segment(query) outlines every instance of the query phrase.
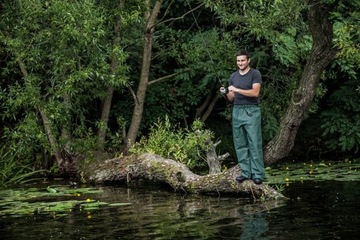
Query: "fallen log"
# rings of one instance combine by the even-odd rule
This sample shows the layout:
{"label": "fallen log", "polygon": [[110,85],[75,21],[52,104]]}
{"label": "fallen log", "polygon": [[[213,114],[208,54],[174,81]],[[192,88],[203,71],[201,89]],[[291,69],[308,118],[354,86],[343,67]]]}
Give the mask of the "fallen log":
{"label": "fallen log", "polygon": [[133,155],[106,160],[93,166],[86,174],[86,178],[95,183],[104,183],[117,182],[130,183],[139,180],[148,180],[157,183],[164,183],[169,185],[176,191],[182,191],[187,193],[204,194],[233,194],[237,196],[270,199],[286,199],[286,197],[271,187],[266,184],[256,185],[251,180],[241,183],[237,183],[235,179],[240,173],[240,168],[236,166],[220,173],[204,175],[205,176],[198,175],[189,170],[187,166],[171,159],[167,159],[157,155],[145,153],[138,156]]}

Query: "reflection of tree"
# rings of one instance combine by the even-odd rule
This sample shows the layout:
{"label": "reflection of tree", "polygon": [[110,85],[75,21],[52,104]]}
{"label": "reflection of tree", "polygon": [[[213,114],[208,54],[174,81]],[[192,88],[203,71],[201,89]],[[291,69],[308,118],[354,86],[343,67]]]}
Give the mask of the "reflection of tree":
{"label": "reflection of tree", "polygon": [[[240,236],[246,229],[251,230],[251,224],[258,224],[260,237],[262,227],[261,223],[251,223],[265,220],[266,214],[261,214],[266,211],[280,206],[279,202],[271,201],[265,203],[255,202],[251,199],[242,199],[231,197],[215,197],[199,195],[191,195],[175,194],[171,192],[140,188],[136,190],[118,187],[102,187],[103,193],[94,195],[83,195],[78,198],[90,198],[99,202],[116,203],[132,203],[125,206],[112,207],[105,205],[96,209],[81,210],[77,208],[64,216],[55,214],[51,216],[38,214],[24,218],[0,218],[1,230],[1,235],[13,239],[25,239],[35,235],[37,239],[48,239],[50,235],[57,239],[78,239],[226,239]],[[263,219],[256,219],[260,215]]]}
{"label": "reflection of tree", "polygon": [[[147,236],[150,238],[162,237],[166,236],[166,239],[179,239],[183,238],[206,239],[214,239],[214,237],[223,236],[250,236],[259,237],[254,239],[260,239],[261,235],[269,230],[265,212],[283,206],[284,202],[280,201],[269,201],[264,203],[259,201],[253,201],[249,199],[242,199],[230,197],[222,197],[222,198],[207,196],[174,194],[170,192],[145,189],[132,190],[123,188],[114,188],[113,191],[104,191],[108,194],[103,201],[131,202],[131,206],[126,206],[126,215],[124,215],[124,210],[120,209],[116,214],[119,218],[118,220],[114,219],[112,221],[126,222],[133,229],[137,229],[137,232],[133,235],[135,239]],[[234,228],[233,232],[228,230]]]}

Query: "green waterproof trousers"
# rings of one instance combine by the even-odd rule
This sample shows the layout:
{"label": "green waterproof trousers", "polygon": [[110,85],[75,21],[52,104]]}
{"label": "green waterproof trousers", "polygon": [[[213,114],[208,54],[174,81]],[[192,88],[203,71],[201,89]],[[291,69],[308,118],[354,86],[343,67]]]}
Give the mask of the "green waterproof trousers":
{"label": "green waterproof trousers", "polygon": [[260,109],[258,105],[234,105],[232,115],[232,121],[233,137],[234,145],[237,157],[241,170],[241,175],[247,178],[255,179],[256,178],[263,180],[265,176],[263,157],[262,141],[261,124],[261,113]]}

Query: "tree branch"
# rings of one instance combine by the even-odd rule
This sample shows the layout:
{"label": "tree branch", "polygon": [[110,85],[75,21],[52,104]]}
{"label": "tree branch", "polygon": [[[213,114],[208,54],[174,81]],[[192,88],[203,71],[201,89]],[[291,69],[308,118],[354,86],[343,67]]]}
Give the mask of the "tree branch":
{"label": "tree branch", "polygon": [[132,86],[128,85],[128,88],[134,100],[137,104],[139,103],[138,99],[135,93],[131,87]]}
{"label": "tree branch", "polygon": [[162,21],[160,21],[155,25],[154,26],[154,27],[158,25],[163,24],[167,22],[174,21],[182,19],[187,15],[193,12],[204,5],[204,3],[203,3],[183,14],[182,16],[174,18],[170,18],[166,20]]}
{"label": "tree branch", "polygon": [[155,21],[157,17],[160,10],[161,5],[163,1],[164,0],[157,0],[149,17],[148,18],[147,30],[150,31],[152,31],[158,24],[155,23]]}
{"label": "tree branch", "polygon": [[166,79],[168,79],[180,74],[185,72],[190,71],[190,69],[186,69],[180,72],[167,75],[154,80],[148,82],[148,85],[150,85]]}
{"label": "tree branch", "polygon": [[[42,119],[44,129],[54,153],[56,159],[59,167],[61,168],[64,161],[61,155],[60,149],[59,149],[57,140],[56,139],[51,128],[51,124],[44,110],[39,107],[38,106],[38,110]],[[21,72],[24,78],[28,76],[28,72],[24,63],[21,58],[17,58],[17,61]]]}
{"label": "tree branch", "polygon": [[28,73],[25,66],[24,62],[19,58],[18,57],[17,61],[20,68],[20,70],[23,76],[26,77],[28,76]]}

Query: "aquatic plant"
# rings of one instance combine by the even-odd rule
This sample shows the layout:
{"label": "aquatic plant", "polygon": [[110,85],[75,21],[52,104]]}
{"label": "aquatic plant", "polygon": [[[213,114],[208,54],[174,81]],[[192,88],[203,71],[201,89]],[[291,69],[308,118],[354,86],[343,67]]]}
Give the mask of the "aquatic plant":
{"label": "aquatic plant", "polygon": [[50,214],[56,216],[61,216],[66,215],[76,210],[85,211],[98,210],[102,207],[117,207],[132,204],[130,203],[109,203],[98,201],[89,197],[91,195],[102,193],[102,190],[94,188],[71,188],[67,186],[60,186],[49,186],[45,188],[12,189],[8,189],[0,191],[0,216],[8,215],[15,216],[42,214]]}
{"label": "aquatic plant", "polygon": [[33,171],[29,165],[24,165],[20,163],[17,159],[16,154],[14,154],[10,151],[6,151],[3,146],[0,150],[0,188],[4,188],[11,185],[18,184],[22,184],[30,181],[39,180],[35,177],[42,173],[46,170],[41,170]]}
{"label": "aquatic plant", "polygon": [[360,175],[358,171],[360,168],[360,160],[352,160],[346,159],[341,161],[327,161],[317,162],[313,161],[307,162],[287,162],[283,163],[270,167],[266,168],[266,173],[267,177],[266,182],[269,184],[288,184],[294,182],[314,180],[317,181],[333,180],[336,181],[360,181]]}

